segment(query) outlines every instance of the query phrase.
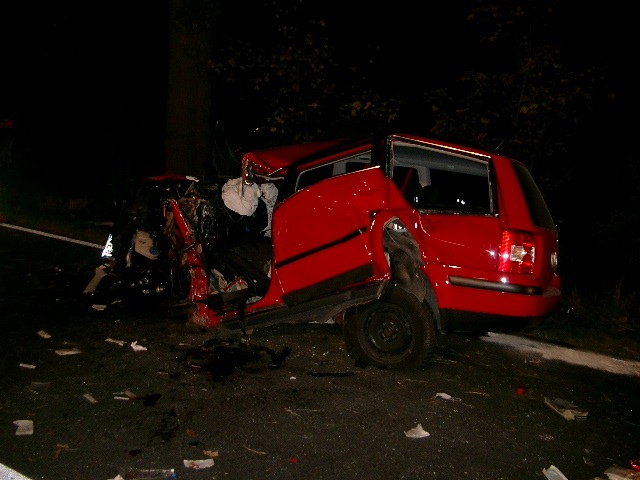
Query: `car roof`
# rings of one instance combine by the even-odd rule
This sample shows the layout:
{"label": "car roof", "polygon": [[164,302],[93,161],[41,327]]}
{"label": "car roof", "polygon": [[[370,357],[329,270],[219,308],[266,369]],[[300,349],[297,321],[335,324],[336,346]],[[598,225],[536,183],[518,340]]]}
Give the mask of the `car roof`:
{"label": "car roof", "polygon": [[[316,160],[328,161],[332,156],[342,156],[354,154],[371,149],[374,142],[374,137],[361,137],[355,140],[347,138],[288,145],[248,151],[242,155],[242,161],[243,165],[248,162],[252,164],[257,175],[272,178],[281,178],[285,176],[290,166],[306,163],[312,163]],[[479,149],[409,133],[388,132],[385,137],[389,138],[394,137],[401,140],[414,141],[455,152],[472,156],[491,157],[495,158],[501,156],[494,153],[490,153]]]}
{"label": "car roof", "polygon": [[251,150],[242,155],[242,164],[249,162],[258,169],[257,174],[272,177],[281,177],[285,176],[289,167],[297,164],[312,162],[317,159],[327,159],[334,155],[342,156],[351,152],[365,151],[371,148],[372,141],[371,136],[355,140],[346,138],[289,145],[264,149]]}
{"label": "car roof", "polygon": [[246,152],[243,156],[243,160],[248,159],[253,163],[260,166],[264,171],[264,173],[271,175],[281,171],[302,158],[308,157],[335,146],[343,142],[339,140],[323,141],[300,144],[290,145]]}

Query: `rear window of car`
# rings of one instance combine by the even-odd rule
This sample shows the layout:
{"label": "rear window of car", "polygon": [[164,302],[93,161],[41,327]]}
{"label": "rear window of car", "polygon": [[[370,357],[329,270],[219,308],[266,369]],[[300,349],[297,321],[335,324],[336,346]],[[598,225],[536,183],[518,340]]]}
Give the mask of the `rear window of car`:
{"label": "rear window of car", "polygon": [[514,161],[512,164],[517,178],[524,196],[529,212],[532,221],[536,226],[547,229],[555,229],[555,224],[551,214],[541,192],[538,187],[528,169],[522,163]]}
{"label": "rear window of car", "polygon": [[480,214],[490,214],[494,212],[489,161],[473,157],[466,157],[458,152],[454,153],[423,145],[398,142],[394,144],[393,155],[392,179],[404,198],[414,207],[418,209],[440,211],[451,213]]}

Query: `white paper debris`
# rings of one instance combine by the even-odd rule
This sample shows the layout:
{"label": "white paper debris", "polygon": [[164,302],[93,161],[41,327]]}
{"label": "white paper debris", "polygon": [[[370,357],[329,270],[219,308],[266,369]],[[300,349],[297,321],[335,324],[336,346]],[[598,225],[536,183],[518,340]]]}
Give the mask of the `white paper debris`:
{"label": "white paper debris", "polygon": [[45,339],[47,339],[51,338],[51,335],[46,332],[47,331],[41,330],[36,333],[41,337]]}
{"label": "white paper debris", "polygon": [[19,367],[27,369],[35,369],[36,367],[35,365],[29,364],[21,363],[20,362]]}
{"label": "white paper debris", "polygon": [[71,348],[73,349],[63,349],[55,350],[56,354],[61,356],[72,355],[81,353],[80,349],[75,348]]}
{"label": "white paper debris", "polygon": [[114,392],[114,399],[117,400],[122,400],[126,401],[131,400],[135,400],[137,397],[135,393],[129,390],[125,390],[124,392]]}
{"label": "white paper debris", "polygon": [[91,395],[87,393],[82,396],[86,399],[86,400],[93,404],[98,403],[98,401]]}
{"label": "white paper debris", "polygon": [[640,472],[627,468],[615,466],[610,467],[604,472],[607,476],[607,480],[635,480],[640,479]]}
{"label": "white paper debris", "polygon": [[126,341],[118,340],[110,338],[105,339],[106,342],[117,344],[120,346],[124,346],[127,342]]}
{"label": "white paper debris", "polygon": [[104,264],[95,269],[95,273],[93,278],[85,288],[83,293],[94,293],[101,279],[107,275],[107,271],[108,265]]}
{"label": "white paper debris", "polygon": [[423,438],[428,437],[431,435],[429,433],[425,431],[420,423],[417,426],[409,430],[404,432],[406,437],[409,438]]}
{"label": "white paper debris", "polygon": [[33,434],[34,429],[32,420],[17,420],[12,423],[17,426],[17,431],[16,429],[15,435],[20,436],[25,435],[29,435]]}
{"label": "white paper debris", "polygon": [[441,398],[446,400],[457,401],[461,401],[461,399],[457,397],[453,397],[446,393],[444,393],[440,392],[435,395],[436,398]]}
{"label": "white paper debris", "polygon": [[190,469],[199,469],[208,468],[214,465],[214,460],[212,459],[196,460],[188,460],[184,459],[183,462],[184,466]]}
{"label": "white paper debris", "polygon": [[131,348],[135,351],[137,352],[141,351],[145,351],[148,349],[145,347],[137,344],[137,341],[133,341],[131,344]]}
{"label": "white paper debris", "polygon": [[569,480],[562,473],[558,468],[553,465],[552,465],[547,469],[543,468],[542,472],[548,480]]}

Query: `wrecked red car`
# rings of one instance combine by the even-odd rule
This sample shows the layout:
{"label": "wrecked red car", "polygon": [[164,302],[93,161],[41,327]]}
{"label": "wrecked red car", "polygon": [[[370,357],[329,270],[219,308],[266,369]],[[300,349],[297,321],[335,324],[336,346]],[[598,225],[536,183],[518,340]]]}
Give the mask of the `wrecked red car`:
{"label": "wrecked red car", "polygon": [[[182,285],[180,291],[191,303],[189,320],[222,336],[284,322],[334,321],[343,325],[346,350],[357,362],[392,369],[416,369],[432,351],[437,335],[458,332],[516,331],[538,326],[559,304],[561,293],[557,271],[558,235],[547,205],[527,168],[520,162],[496,154],[409,134],[393,134],[354,141],[329,141],[250,151],[241,155],[241,175],[218,183],[203,194],[196,180],[170,178],[171,188],[158,179],[151,183],[166,193],[178,183],[183,191],[161,196],[156,236],[134,231],[127,255],[147,249],[147,262],[166,262],[162,281]],[[159,252],[155,259],[150,244]]]}

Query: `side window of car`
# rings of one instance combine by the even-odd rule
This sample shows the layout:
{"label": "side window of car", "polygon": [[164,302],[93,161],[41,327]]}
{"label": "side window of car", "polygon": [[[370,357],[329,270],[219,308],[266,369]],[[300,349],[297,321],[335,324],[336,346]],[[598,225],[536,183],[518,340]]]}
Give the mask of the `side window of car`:
{"label": "side window of car", "polygon": [[360,170],[369,166],[368,159],[360,158],[347,158],[331,163],[313,167],[300,173],[297,182],[295,190],[297,191],[310,186],[321,181],[331,177]]}
{"label": "side window of car", "polygon": [[431,184],[422,189],[415,207],[422,208],[431,208],[462,213],[479,213],[486,214],[490,213],[489,184],[487,176],[480,176],[443,170],[432,169],[430,173]]}
{"label": "side window of car", "polygon": [[304,171],[299,175],[296,187],[296,191],[300,190],[332,176],[333,167],[331,164],[327,164],[312,168]]}
{"label": "side window of car", "polygon": [[395,147],[392,178],[394,183],[407,202],[417,209],[439,211],[455,213],[488,214],[492,213],[491,185],[488,162],[474,158],[467,158],[457,153],[453,154],[449,152],[421,146],[403,144]]}
{"label": "side window of car", "polygon": [[421,202],[421,186],[418,172],[416,168],[397,165],[394,168],[392,180],[405,199],[414,206],[418,206]]}

